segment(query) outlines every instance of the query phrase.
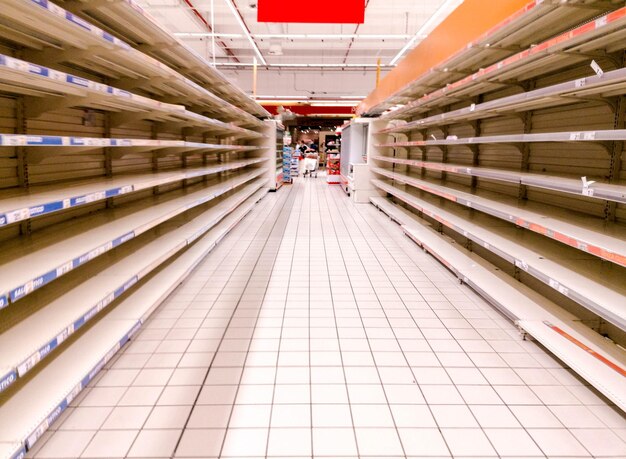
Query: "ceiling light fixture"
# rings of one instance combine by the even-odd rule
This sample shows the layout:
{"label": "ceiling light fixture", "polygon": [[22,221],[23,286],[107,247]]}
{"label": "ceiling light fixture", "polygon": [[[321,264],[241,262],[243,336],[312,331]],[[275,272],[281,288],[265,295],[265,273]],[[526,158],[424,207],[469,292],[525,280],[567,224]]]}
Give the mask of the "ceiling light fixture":
{"label": "ceiling light fixture", "polygon": [[[345,39],[360,39],[383,40],[405,40],[411,38],[411,35],[375,34],[251,34],[252,38],[265,39],[300,39],[309,40],[332,39],[342,40]],[[244,34],[226,33],[192,32],[177,32],[172,35],[182,38],[202,38],[206,37],[227,38],[245,38]]]}
{"label": "ceiling light fixture", "polygon": [[[266,64],[263,65],[270,68],[377,68],[378,64],[286,64]],[[219,62],[215,65],[223,67],[253,67],[253,63],[247,63]],[[390,65],[381,65],[381,68],[388,68],[393,67]]]}
{"label": "ceiling light fixture", "polygon": [[239,12],[232,0],[224,0],[229,7],[243,31],[246,37],[250,43],[258,57],[262,65],[266,66],[267,63],[256,43],[252,37]]}
{"label": "ceiling light fixture", "polygon": [[400,59],[418,40],[422,40],[428,36],[437,26],[459,6],[465,1],[463,0],[446,0],[427,22],[426,21],[413,37],[409,41],[392,60],[389,65],[395,65]]}

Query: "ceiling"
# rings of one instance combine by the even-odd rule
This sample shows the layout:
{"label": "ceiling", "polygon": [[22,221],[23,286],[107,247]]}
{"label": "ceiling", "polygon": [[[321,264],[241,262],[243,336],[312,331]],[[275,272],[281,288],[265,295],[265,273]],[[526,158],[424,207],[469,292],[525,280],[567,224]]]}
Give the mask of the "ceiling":
{"label": "ceiling", "polygon": [[351,99],[362,99],[375,88],[377,63],[380,58],[383,75],[393,67],[394,59],[409,42],[414,46],[416,33],[428,33],[436,24],[433,15],[439,10],[437,17],[441,16],[443,0],[366,0],[365,24],[340,24],[257,23],[256,0],[139,0],[139,4],[165,26],[211,62],[249,94],[253,89],[253,62],[255,57],[259,63],[257,93],[260,99],[278,99],[284,101],[312,100],[351,104]]}

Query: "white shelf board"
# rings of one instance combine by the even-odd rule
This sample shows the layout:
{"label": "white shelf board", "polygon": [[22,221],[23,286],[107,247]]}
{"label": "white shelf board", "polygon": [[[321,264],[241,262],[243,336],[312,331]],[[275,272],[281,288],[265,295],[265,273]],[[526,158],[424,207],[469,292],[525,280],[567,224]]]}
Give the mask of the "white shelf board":
{"label": "white shelf board", "polygon": [[508,113],[512,113],[572,104],[582,100],[586,97],[600,96],[605,97],[621,94],[626,90],[626,69],[623,68],[607,72],[600,76],[596,75],[582,78],[494,100],[479,104],[473,104],[465,108],[455,110],[402,124],[380,131],[380,133],[403,133],[435,126],[452,124],[457,122],[488,118]]}
{"label": "white shelf board", "polygon": [[623,7],[541,43],[534,45],[527,49],[479,70],[475,73],[419,98],[392,112],[387,113],[381,118],[388,119],[403,119],[455,101],[502,87],[503,83],[509,82],[519,78],[528,79],[534,76],[551,72],[569,66],[586,59],[595,52],[603,51],[626,39],[626,7]]}
{"label": "white shelf board", "polygon": [[[115,254],[115,259],[102,263],[103,269],[79,285],[66,292],[60,291],[51,302],[0,335],[0,376],[15,374],[21,378],[51,352],[139,281],[176,253],[191,244],[217,224],[261,188],[266,186],[266,180],[258,179],[238,189],[237,193],[225,199],[207,211],[189,221],[183,217],[168,222],[167,229],[171,230],[164,234],[164,230],[154,231],[144,237],[141,247],[124,248]],[[0,385],[6,389],[16,378],[7,379],[1,378]]]}
{"label": "white shelf board", "polygon": [[[594,181],[591,185],[580,179],[505,170],[454,164],[403,159],[384,156],[373,156],[372,159],[393,164],[398,164],[430,170],[483,178],[540,188],[616,202],[626,203],[626,185],[611,184]],[[593,179],[588,176],[589,182]],[[401,147],[401,144],[394,144]],[[391,146],[391,144],[381,146]]]}
{"label": "white shelf board", "polygon": [[[593,386],[612,401],[622,410],[626,410],[626,385],[623,378],[626,373],[626,356],[624,351],[580,323],[577,318],[499,270],[476,255],[445,239],[433,230],[419,224],[409,212],[396,206],[384,198],[371,198],[371,202],[401,224],[406,234],[446,266],[462,280],[514,321],[517,325],[556,355]],[[557,327],[575,340],[566,339],[553,328]]]}
{"label": "white shelf board", "polygon": [[559,215],[558,210],[544,206],[538,207],[528,202],[524,207],[502,197],[486,197],[461,191],[448,187],[432,183],[380,168],[371,168],[373,172],[398,182],[408,185],[466,207],[471,208],[537,233],[621,266],[626,266],[626,241],[624,233],[619,227],[615,227],[614,231],[600,227],[594,228],[588,224],[588,219],[581,221],[571,215]]}
{"label": "white shelf board", "polygon": [[[153,187],[241,168],[264,162],[266,158],[255,158],[218,164],[213,164],[208,167],[193,168],[162,172],[116,176],[112,178],[99,178],[72,184],[38,186],[32,187],[27,190],[7,190],[0,193],[0,227],[67,209],[142,190]],[[0,135],[0,145],[4,136]],[[167,141],[153,141],[157,142],[169,142]]]}
{"label": "white shelf board", "polygon": [[126,0],[111,2],[84,0],[79,1],[65,0],[63,5],[75,13],[88,18],[113,34],[123,37],[125,41],[133,43],[143,51],[174,68],[204,87],[208,87],[212,92],[238,106],[245,111],[260,117],[269,118],[270,114],[240,89],[233,84],[207,61],[164,28],[147,12],[133,0]]}
{"label": "white shelf board", "polygon": [[3,262],[0,266],[0,296],[5,307],[73,270],[168,220],[205,203],[258,177],[266,172],[264,168],[260,168],[239,174],[208,187],[198,186],[198,191],[169,193],[155,197],[151,206],[143,202],[134,203],[121,209],[102,212],[100,217],[92,216],[73,222],[71,226],[64,229],[62,239],[49,233],[25,240],[17,244],[5,245],[1,258]]}
{"label": "white shelf board", "polygon": [[598,0],[592,0],[578,6],[575,2],[564,3],[555,1],[533,0],[508,18],[465,46],[465,47],[410,83],[403,89],[368,111],[368,114],[379,114],[398,104],[404,104],[413,100],[417,95],[421,96],[426,92],[453,82],[460,76],[486,67],[514,53],[516,49],[525,49],[552,36],[556,33],[571,29],[610,10],[616,9],[622,5],[602,3]]}
{"label": "white shelf board", "polygon": [[0,442],[17,445],[21,444],[30,448],[62,413],[83,388],[96,376],[98,372],[136,332],[155,308],[169,295],[188,274],[252,208],[266,191],[260,190],[182,254],[149,280],[91,328],[89,332],[80,337],[45,367],[0,408]]}
{"label": "white shelf board", "polygon": [[585,260],[573,260],[560,253],[550,252],[543,250],[542,243],[534,238],[529,240],[510,228],[498,226],[491,222],[475,217],[469,212],[446,208],[427,201],[376,179],[373,183],[380,189],[394,196],[407,204],[474,242],[536,278],[545,284],[622,329],[626,331],[626,311],[622,306],[626,301],[626,289],[610,287],[605,283],[602,272],[595,273],[586,267],[593,261]]}
{"label": "white shelf board", "polygon": [[30,49],[26,54],[41,64],[54,66],[64,62],[80,67],[88,72],[105,76],[120,83],[125,90],[143,90],[161,98],[175,98],[180,102],[204,111],[210,111],[233,120],[243,119],[258,127],[257,120],[225,102],[203,87],[183,76],[158,60],[146,55],[119,39],[70,12],[50,2],[35,0],[6,0],[0,13],[0,19],[5,18],[3,34],[10,40]]}
{"label": "white shelf board", "polygon": [[0,85],[9,93],[38,97],[43,99],[35,103],[28,104],[27,115],[35,118],[48,111],[63,107],[87,107],[112,112],[125,112],[112,114],[112,123],[116,125],[143,119],[183,125],[187,127],[203,128],[221,135],[228,135],[244,138],[253,138],[262,137],[262,134],[200,115],[185,109],[183,105],[167,104],[117,88],[0,54]]}

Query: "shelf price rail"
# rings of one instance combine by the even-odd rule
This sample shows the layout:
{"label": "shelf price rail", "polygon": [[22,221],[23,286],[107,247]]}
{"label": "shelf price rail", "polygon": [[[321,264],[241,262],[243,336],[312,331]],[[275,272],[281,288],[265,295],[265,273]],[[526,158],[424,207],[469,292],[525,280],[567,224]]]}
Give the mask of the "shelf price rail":
{"label": "shelf price rail", "polygon": [[403,159],[384,156],[373,156],[373,160],[389,163],[421,168],[428,170],[482,178],[557,191],[592,198],[622,203],[626,203],[626,185],[611,184],[564,177],[512,171],[474,166]]}
{"label": "shelf price rail", "polygon": [[0,343],[4,343],[0,349],[0,367],[2,375],[0,385],[6,388],[26,374],[68,338],[165,261],[203,235],[250,197],[266,185],[266,181],[256,176],[245,177],[249,180],[238,179],[215,193],[214,199],[234,189],[238,190],[236,194],[226,199],[213,208],[190,221],[181,220],[172,220],[164,229],[173,228],[163,236],[160,232],[151,233],[149,241],[139,248],[133,247],[124,250],[113,264],[107,266],[103,261],[104,268],[78,286],[56,297],[43,308],[0,335]]}
{"label": "shelf price rail", "polygon": [[228,81],[221,73],[202,57],[160,25],[155,19],[133,0],[124,0],[112,2],[64,0],[63,4],[66,8],[74,13],[97,23],[108,32],[134,44],[137,48],[163,62],[204,87],[208,87],[220,97],[259,117],[269,118],[270,114],[241,90]]}
{"label": "shelf price rail", "polygon": [[413,214],[391,203],[386,197],[371,198],[372,204],[384,212],[401,225],[406,235],[432,255],[457,276],[462,282],[468,285],[515,322],[522,332],[533,337],[620,408],[626,411],[626,385],[622,382],[626,372],[626,358],[623,351],[581,323],[579,319],[502,272],[481,258],[456,244],[451,243],[433,230],[418,222]]}
{"label": "shelf price rail", "polygon": [[114,125],[121,125],[139,119],[158,121],[205,129],[223,136],[233,136],[243,138],[254,138],[263,137],[260,133],[212,119],[187,110],[181,105],[167,104],[123,90],[4,55],[0,55],[0,82],[9,85],[8,90],[13,93],[45,98],[27,110],[28,117],[37,117],[48,111],[69,106],[90,107],[113,112],[125,111],[125,113],[116,113],[112,115]]}
{"label": "shelf price rail", "polygon": [[237,152],[251,152],[259,149],[259,147],[243,145],[212,144],[174,140],[139,139],[124,139],[81,137],[57,136],[44,135],[0,134],[0,147],[23,147],[27,149],[30,155],[29,160],[43,160],[51,153],[62,155],[80,154],[85,152],[101,150],[103,148],[111,148],[116,158],[122,158],[127,154],[148,152],[169,155],[175,155],[185,153],[193,153],[199,155],[210,153]]}
{"label": "shelf price rail", "polygon": [[[5,262],[0,268],[0,308],[8,306],[92,260],[135,238],[158,225],[191,209],[206,203],[252,179],[265,173],[265,169],[259,168],[220,184],[153,205],[147,208],[141,206],[133,213],[111,220],[92,229],[88,229],[72,236],[71,230],[62,241],[33,250]],[[203,171],[206,175],[242,168],[254,163],[250,162],[231,163]],[[162,199],[168,198],[166,193]]]}
{"label": "shelf price rail", "polygon": [[236,169],[264,162],[266,158],[254,158],[245,160],[239,160],[212,167],[192,168],[175,172],[168,172],[126,175],[117,176],[111,179],[91,180],[85,183],[74,183],[67,186],[46,186],[32,187],[28,193],[23,192],[15,193],[0,193],[0,228],[32,218],[40,217],[64,210],[80,206],[162,185]]}
{"label": "shelf price rail", "polygon": [[[524,49],[539,41],[548,39],[551,35],[577,26],[582,22],[592,19],[606,12],[623,6],[617,2],[609,3],[593,0],[583,4],[579,2],[564,2],[548,0],[535,0],[530,2],[516,13],[488,31],[437,66],[419,77],[382,103],[370,109],[367,114],[378,115],[396,105],[410,103],[418,96],[451,83],[470,72],[475,72],[513,54],[515,49]],[[388,115],[393,117],[394,112]]]}
{"label": "shelf price rail", "polygon": [[176,99],[178,103],[183,103],[197,111],[209,111],[217,115],[258,127],[259,123],[256,118],[223,101],[210,91],[185,77],[161,62],[142,53],[121,40],[47,0],[6,0],[0,13],[0,17],[4,16],[8,24],[3,32],[11,40],[29,49],[25,53],[26,57],[41,64],[55,66],[63,61],[81,68],[89,73],[96,73],[106,77],[123,89],[136,91],[141,90],[148,92],[153,97],[165,99]]}
{"label": "shelf price rail", "polygon": [[520,112],[543,108],[574,104],[589,96],[609,96],[623,94],[626,90],[626,69],[622,68],[599,75],[590,76],[507,97],[502,98],[480,104],[473,104],[464,108],[390,127],[378,132],[382,134],[404,133],[436,126],[446,125],[461,122],[498,116],[508,113]]}
{"label": "shelf price rail", "polygon": [[577,62],[588,59],[588,55],[600,50],[609,43],[618,43],[626,38],[626,6],[590,22],[493,64],[457,81],[417,99],[396,110],[383,114],[382,119],[404,119],[440,106],[452,103],[457,100],[498,88],[504,84],[499,81],[509,82],[520,75],[527,79],[530,73],[546,73],[556,66],[561,67],[567,63]]}
{"label": "shelf price rail", "polygon": [[626,244],[624,239],[585,227],[569,223],[558,218],[552,217],[549,212],[536,212],[514,205],[486,198],[404,175],[380,168],[372,168],[373,172],[404,184],[408,185],[466,207],[474,209],[542,235],[577,249],[626,268]]}
{"label": "shelf price rail", "polygon": [[373,181],[374,185],[404,202],[415,209],[470,240],[539,280],[548,286],[621,328],[626,330],[626,313],[620,306],[625,297],[624,293],[607,287],[600,283],[600,279],[586,276],[571,268],[560,265],[558,260],[544,254],[539,246],[530,249],[505,232],[499,231],[497,227],[490,229],[488,225],[474,223],[456,213],[444,209],[381,181]]}
{"label": "shelf price rail", "polygon": [[251,196],[210,229],[193,244],[189,243],[185,251],[137,289],[108,315],[95,324],[89,332],[80,337],[45,367],[0,408],[0,449],[6,458],[21,458],[35,443],[97,374],[132,337],[141,327],[156,308],[188,275],[201,260],[249,213],[252,208],[266,194],[265,190],[260,190]]}

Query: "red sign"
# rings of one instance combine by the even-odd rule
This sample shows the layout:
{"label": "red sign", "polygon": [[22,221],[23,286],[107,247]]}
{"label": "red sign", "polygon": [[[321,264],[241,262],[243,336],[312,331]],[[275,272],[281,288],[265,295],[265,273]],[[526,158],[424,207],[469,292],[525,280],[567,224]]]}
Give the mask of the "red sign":
{"label": "red sign", "polygon": [[258,22],[295,23],[350,23],[359,24],[364,22],[365,12],[365,0],[258,0]]}

